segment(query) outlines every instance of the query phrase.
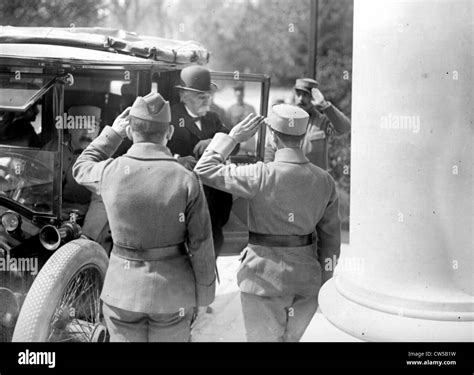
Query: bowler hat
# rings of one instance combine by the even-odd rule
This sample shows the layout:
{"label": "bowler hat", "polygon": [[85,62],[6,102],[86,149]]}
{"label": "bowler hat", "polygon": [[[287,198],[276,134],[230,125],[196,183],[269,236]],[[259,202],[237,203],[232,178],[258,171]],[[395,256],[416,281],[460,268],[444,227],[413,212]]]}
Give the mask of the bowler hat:
{"label": "bowler hat", "polygon": [[309,116],[307,112],[297,106],[286,104],[277,104],[272,107],[272,113],[268,117],[266,121],[270,128],[284,134],[295,136],[300,136],[305,134],[309,120]]}
{"label": "bowler hat", "polygon": [[179,89],[197,92],[204,92],[211,93],[217,90],[217,85],[211,82],[211,78],[209,70],[203,67],[199,66],[190,66],[182,69],[180,76],[181,80],[181,84],[176,86]]}
{"label": "bowler hat", "polygon": [[301,90],[311,94],[311,90],[318,87],[319,83],[315,80],[310,78],[301,78],[296,80],[295,87],[293,87],[297,90]]}
{"label": "bowler hat", "polygon": [[143,97],[137,97],[131,108],[129,115],[136,118],[152,122],[161,123],[169,123],[171,120],[171,115],[169,102],[164,99],[159,93],[150,92],[150,93]]}

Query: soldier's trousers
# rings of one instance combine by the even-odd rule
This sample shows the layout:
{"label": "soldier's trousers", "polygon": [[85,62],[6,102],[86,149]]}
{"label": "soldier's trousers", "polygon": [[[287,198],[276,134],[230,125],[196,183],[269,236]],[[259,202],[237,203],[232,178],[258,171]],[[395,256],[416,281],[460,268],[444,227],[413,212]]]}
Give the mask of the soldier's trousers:
{"label": "soldier's trousers", "polygon": [[193,314],[193,309],[187,309],[181,312],[161,314],[151,314],[128,311],[103,303],[103,312],[107,328],[110,335],[110,342],[186,342],[190,341],[191,335],[191,321]]}
{"label": "soldier's trousers", "polygon": [[315,313],[318,307],[317,296],[291,296],[271,297],[259,296],[241,292],[241,301],[247,341],[252,342],[298,342],[301,338]]}

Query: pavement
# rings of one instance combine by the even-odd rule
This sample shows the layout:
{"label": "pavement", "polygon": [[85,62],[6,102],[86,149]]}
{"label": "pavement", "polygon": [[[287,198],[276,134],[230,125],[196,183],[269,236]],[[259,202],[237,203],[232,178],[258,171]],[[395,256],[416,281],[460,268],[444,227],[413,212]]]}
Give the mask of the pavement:
{"label": "pavement", "polygon": [[192,331],[192,342],[246,342],[245,333],[240,301],[240,296],[236,278],[237,271],[240,263],[239,256],[224,256],[217,259],[217,266],[219,271],[220,281],[216,288],[216,296],[215,300],[210,306],[212,311],[203,315],[197,322]]}

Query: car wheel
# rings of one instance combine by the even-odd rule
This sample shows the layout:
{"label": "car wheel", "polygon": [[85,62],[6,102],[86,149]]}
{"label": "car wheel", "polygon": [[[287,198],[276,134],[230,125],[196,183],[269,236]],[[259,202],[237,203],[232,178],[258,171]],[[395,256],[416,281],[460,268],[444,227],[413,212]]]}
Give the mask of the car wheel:
{"label": "car wheel", "polygon": [[103,248],[95,242],[83,239],[79,239],[66,244],[56,251],[41,269],[32,285],[22,306],[15,328],[12,341],[19,342],[87,342],[107,341],[108,337],[103,318],[100,297],[104,279],[108,264],[108,258]]}

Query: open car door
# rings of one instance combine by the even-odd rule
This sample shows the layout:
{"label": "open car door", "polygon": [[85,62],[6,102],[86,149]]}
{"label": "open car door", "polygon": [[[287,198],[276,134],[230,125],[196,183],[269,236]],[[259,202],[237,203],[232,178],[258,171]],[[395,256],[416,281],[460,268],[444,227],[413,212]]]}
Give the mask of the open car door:
{"label": "open car door", "polygon": [[[270,81],[269,75],[222,72],[211,72],[212,81],[217,83],[218,89],[214,95],[211,111],[217,112],[222,122],[230,129],[244,118],[249,112],[267,116],[269,95]],[[219,255],[238,255],[248,242],[248,227],[247,223],[248,213],[248,200],[234,196],[232,211],[228,221],[224,228],[224,244]],[[230,162],[238,164],[249,164],[263,161],[265,147],[266,127],[263,126],[253,138],[241,145],[238,153],[230,157]],[[238,91],[242,91],[244,104],[237,104]],[[243,91],[234,88],[243,86]]]}

